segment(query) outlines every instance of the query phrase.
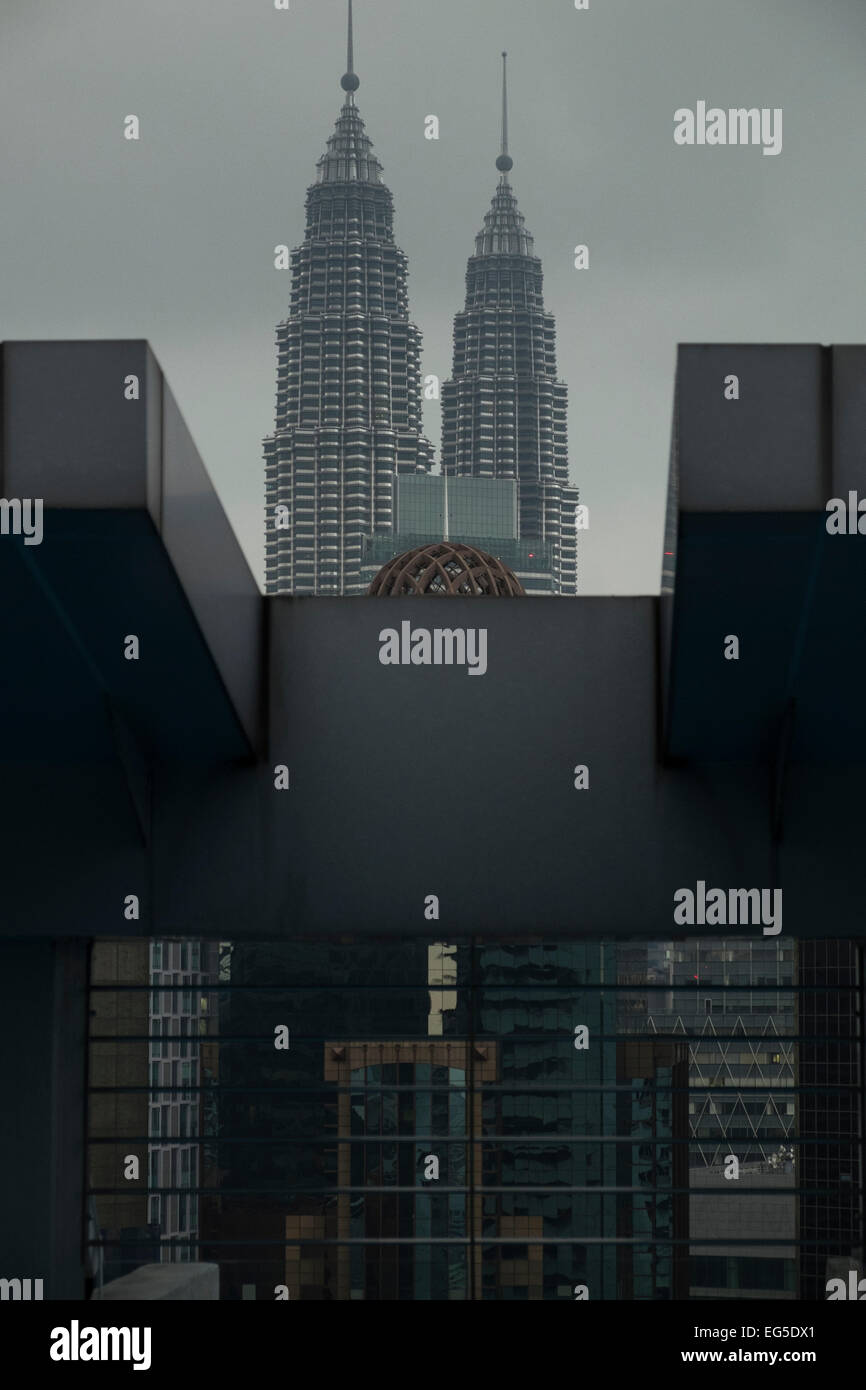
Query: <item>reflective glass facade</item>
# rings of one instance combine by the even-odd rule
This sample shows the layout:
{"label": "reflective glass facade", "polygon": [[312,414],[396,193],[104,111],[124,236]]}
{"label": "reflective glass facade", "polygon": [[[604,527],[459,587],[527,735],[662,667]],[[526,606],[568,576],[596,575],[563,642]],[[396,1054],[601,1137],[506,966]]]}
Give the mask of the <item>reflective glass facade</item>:
{"label": "reflective glass facade", "polygon": [[[188,1018],[195,1073],[142,1071],[157,1042],[152,980],[120,980],[117,943],[95,947],[90,1140],[92,1198],[105,1257],[113,1272],[153,1259],[203,1259],[220,1264],[222,1299],[274,1299],[277,1288],[304,1300],[736,1299],[818,1297],[832,1260],[862,1261],[860,1113],[860,965],[857,948],[848,944],[689,940],[668,943],[333,940],[208,947],[184,973],[172,953],[188,943],[152,943],[176,981],[159,974],[161,1019]],[[118,1200],[135,1201],[121,1164],[131,1151],[160,1156],[142,1164],[141,1212],[117,1213]],[[164,1106],[157,1134],[145,1116]],[[288,1047],[274,1046],[286,1027]]]}
{"label": "reflective glass facade", "polygon": [[408,474],[397,477],[395,484],[397,531],[424,534],[434,540],[444,539],[463,540],[471,535],[510,540],[517,537],[517,486],[514,480],[464,477],[450,479],[443,475]]}

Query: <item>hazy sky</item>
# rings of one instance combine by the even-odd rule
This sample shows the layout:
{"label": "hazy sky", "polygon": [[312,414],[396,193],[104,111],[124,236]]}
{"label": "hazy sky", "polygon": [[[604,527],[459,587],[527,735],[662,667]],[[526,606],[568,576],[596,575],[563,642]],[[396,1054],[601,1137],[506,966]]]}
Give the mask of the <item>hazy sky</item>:
{"label": "hazy sky", "polygon": [[[545,302],[558,321],[559,373],[569,384],[570,468],[591,511],[591,530],[580,537],[582,593],[649,593],[659,586],[676,342],[866,342],[866,0],[590,0],[589,12],[576,12],[572,0],[355,0],[358,104],[396,202],[396,240],[409,256],[411,315],[424,332],[424,372],[450,375],[452,316],[462,304],[466,261],[497,181],[500,50],[509,49],[512,182],[545,268]],[[275,387],[274,328],[289,306],[289,273],[273,269],[273,246],[302,241],[304,196],[339,111],[345,56],[345,0],[292,0],[289,12],[274,10],[273,0],[0,0],[0,336],[7,339],[123,337],[150,339],[256,574],[261,578],[263,487],[261,439],[272,428]],[[784,108],[784,148],[774,159],[755,148],[687,148],[675,146],[673,112],[702,100],[711,105]],[[123,118],[133,112],[142,120],[139,143],[123,140]],[[590,245],[590,270],[573,269],[575,244]],[[440,141],[424,140],[425,115],[441,119]],[[439,404],[428,407],[427,432],[439,444]]]}

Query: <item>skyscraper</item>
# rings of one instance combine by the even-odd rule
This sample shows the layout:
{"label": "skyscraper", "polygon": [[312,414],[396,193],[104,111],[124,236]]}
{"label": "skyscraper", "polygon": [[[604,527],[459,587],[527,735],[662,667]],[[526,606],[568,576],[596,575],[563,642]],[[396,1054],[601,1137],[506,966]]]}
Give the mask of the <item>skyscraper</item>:
{"label": "skyscraper", "polygon": [[799,1161],[799,1234],[805,1244],[800,1257],[799,1297],[807,1301],[826,1298],[826,1279],[854,1266],[863,1272],[862,1213],[863,1160],[862,1141],[864,1119],[861,1112],[863,1089],[863,946],[855,941],[802,941],[798,943],[799,1015],[796,1029],[800,1036]]}
{"label": "skyscraper", "polygon": [[346,99],[307,196],[305,241],[291,256],[292,290],[289,316],[277,329],[278,356],[276,425],[264,446],[266,469],[266,585],[268,593],[349,594],[364,592],[359,573],[363,535],[391,530],[394,474],[430,470],[433,448],[421,433],[420,332],[408,318],[407,259],[393,239],[393,202],[354,100],[360,82],[354,71],[352,9],[350,0],[347,71],[341,80]]}
{"label": "skyscraper", "polygon": [[576,526],[577,489],[568,483],[566,418],[567,386],[557,378],[555,321],[544,308],[541,265],[508,178],[514,162],[508,152],[507,81],[503,54],[502,145],[496,165],[501,177],[467,268],[465,307],[455,318],[452,380],[442,384],[442,471],[447,475],[471,474],[480,478],[516,478],[518,486],[518,534],[521,539],[532,538],[551,544],[556,592],[574,595],[577,587]]}
{"label": "skyscraper", "polygon": [[[731,938],[686,939],[645,947],[650,991],[624,998],[619,1027],[654,1037],[681,1036],[687,1045],[688,1161],[684,1181],[689,1188],[689,1297],[794,1298],[797,1274],[797,1168],[801,1152],[798,1146],[798,1042],[795,950],[790,940]],[[731,1181],[728,1164],[733,1155],[741,1166],[737,1182]]]}
{"label": "skyscraper", "polygon": [[[575,1298],[577,1284],[586,1284],[591,1299],[668,1299],[688,1296],[688,1041],[630,1036],[617,1027],[619,944],[599,941],[441,940],[409,935],[387,942],[351,937],[235,943],[221,973],[219,1091],[204,1173],[211,1190],[198,1242],[202,1259],[221,1263],[221,1297],[273,1300],[276,1284],[286,1284],[291,1301],[514,1301]],[[290,1051],[273,1048],[273,1022],[292,1018]],[[575,1022],[587,1025],[589,1046],[578,1049]]]}

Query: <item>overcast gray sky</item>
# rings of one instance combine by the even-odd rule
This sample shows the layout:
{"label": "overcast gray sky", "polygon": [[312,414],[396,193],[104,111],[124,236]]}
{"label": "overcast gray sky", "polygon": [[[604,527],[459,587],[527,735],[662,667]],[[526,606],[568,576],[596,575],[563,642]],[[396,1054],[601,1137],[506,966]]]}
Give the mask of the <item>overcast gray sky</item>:
{"label": "overcast gray sky", "polygon": [[[581,537],[581,590],[587,593],[652,593],[659,585],[675,352],[677,341],[866,342],[866,3],[862,0],[590,0],[589,12],[577,12],[572,0],[355,0],[358,103],[396,201],[396,239],[409,256],[411,314],[424,333],[424,372],[450,375],[452,318],[462,303],[466,260],[496,184],[500,50],[510,52],[512,183],[544,264],[546,305],[557,317],[560,374],[569,384],[570,468],[591,511],[591,530]],[[0,0],[0,268],[0,335],[5,339],[147,337],[153,345],[257,577],[261,578],[263,483],[261,439],[272,428],[275,382],[274,327],[287,311],[290,274],[273,269],[273,246],[302,240],[304,195],[339,111],[345,58],[345,0],[292,0],[289,12],[274,10],[273,0]],[[673,112],[702,100],[710,105],[784,108],[784,149],[775,159],[754,148],[691,148],[675,146]],[[141,142],[122,139],[123,118],[133,112],[141,119]],[[573,269],[575,244],[590,245],[590,270]],[[423,139],[427,114],[441,119],[440,141]],[[430,405],[425,428],[438,445],[439,407]]]}

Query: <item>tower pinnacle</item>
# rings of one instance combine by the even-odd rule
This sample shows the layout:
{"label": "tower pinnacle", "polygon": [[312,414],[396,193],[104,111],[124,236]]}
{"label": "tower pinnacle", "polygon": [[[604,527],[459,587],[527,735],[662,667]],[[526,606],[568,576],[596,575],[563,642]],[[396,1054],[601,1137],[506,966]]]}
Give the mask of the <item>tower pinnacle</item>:
{"label": "tower pinnacle", "polygon": [[502,84],[502,122],[501,151],[496,161],[496,168],[505,176],[513,167],[513,161],[508,152],[508,118],[507,95],[507,52],[502,52],[503,63]]}
{"label": "tower pinnacle", "polygon": [[350,94],[355,92],[359,88],[360,82],[354,71],[353,40],[353,7],[352,0],[348,0],[348,28],[347,51],[347,70],[341,80],[342,89]]}

